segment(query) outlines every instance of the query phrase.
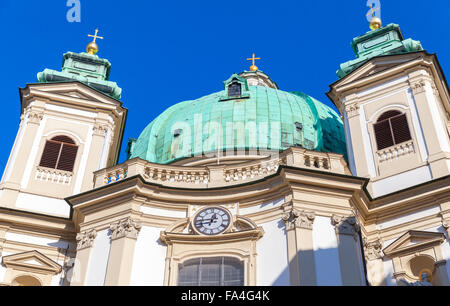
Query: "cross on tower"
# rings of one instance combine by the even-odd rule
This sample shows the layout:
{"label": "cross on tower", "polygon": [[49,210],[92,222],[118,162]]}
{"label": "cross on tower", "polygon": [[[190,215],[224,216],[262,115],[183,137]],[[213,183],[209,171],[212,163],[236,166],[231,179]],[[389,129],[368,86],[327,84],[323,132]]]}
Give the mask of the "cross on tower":
{"label": "cross on tower", "polygon": [[93,42],[95,43],[97,38],[101,39],[105,39],[103,37],[97,36],[99,30],[97,28],[95,31],[95,34],[93,35],[88,34],[89,37],[93,37],[94,38]]}
{"label": "cross on tower", "polygon": [[370,6],[371,10],[365,15],[368,16],[371,14],[373,18],[374,16],[375,18],[375,12],[381,9],[378,7],[374,10],[373,7],[372,3]]}

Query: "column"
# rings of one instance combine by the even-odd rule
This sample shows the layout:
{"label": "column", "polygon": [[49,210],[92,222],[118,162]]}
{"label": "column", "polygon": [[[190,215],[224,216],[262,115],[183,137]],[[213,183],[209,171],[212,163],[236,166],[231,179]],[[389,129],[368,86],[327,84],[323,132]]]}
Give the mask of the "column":
{"label": "column", "polygon": [[128,286],[130,283],[131,275],[135,246],[139,232],[142,226],[138,221],[131,218],[127,218],[115,223],[111,224],[110,228],[111,234],[111,246],[106,275],[105,284],[107,286]]}
{"label": "column", "polygon": [[73,268],[70,282],[71,286],[81,286],[85,284],[87,275],[89,262],[92,249],[97,233],[95,229],[91,229],[80,233],[76,235],[77,245],[77,253],[75,261]]}
{"label": "column", "polygon": [[289,261],[290,281],[292,286],[300,286],[298,285],[311,286],[316,285],[316,277],[314,253],[312,235],[312,229],[315,216],[313,212],[300,211],[294,208],[291,209],[291,210],[283,214],[283,220],[286,224],[286,228],[288,245],[288,255]]}
{"label": "column", "polygon": [[350,217],[333,215],[331,219],[332,224],[334,225],[337,237],[340,266],[342,280],[343,286],[357,286],[362,285],[361,274],[360,259],[358,255],[358,226],[356,223],[356,218],[351,216]]}

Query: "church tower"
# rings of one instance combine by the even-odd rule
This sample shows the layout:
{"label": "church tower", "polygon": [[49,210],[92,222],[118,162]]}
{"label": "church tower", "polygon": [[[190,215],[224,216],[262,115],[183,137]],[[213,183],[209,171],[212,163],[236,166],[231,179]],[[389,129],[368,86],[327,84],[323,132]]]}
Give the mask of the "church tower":
{"label": "church tower", "polygon": [[121,91],[117,84],[108,80],[111,66],[108,60],[100,58],[96,54],[98,50],[95,39],[100,38],[95,34],[94,40],[87,48],[88,53],[64,53],[62,71],[58,71],[46,69],[38,75],[38,83],[30,84],[20,90],[21,108],[21,117],[19,129],[0,186],[0,206],[20,210],[61,217],[70,217],[70,207],[64,199],[69,196],[93,189],[93,173],[97,170],[115,165],[118,159],[127,112],[120,101]]}
{"label": "church tower", "polygon": [[423,49],[420,42],[404,38],[399,26],[394,23],[369,32],[353,39],[352,46],[357,58],[342,64],[337,73],[340,79],[330,86],[331,90],[327,94],[340,111],[344,121],[349,162],[353,175],[370,179],[367,187],[372,197],[376,198],[449,175],[450,171],[450,116],[449,89],[442,70],[435,54],[430,54]]}

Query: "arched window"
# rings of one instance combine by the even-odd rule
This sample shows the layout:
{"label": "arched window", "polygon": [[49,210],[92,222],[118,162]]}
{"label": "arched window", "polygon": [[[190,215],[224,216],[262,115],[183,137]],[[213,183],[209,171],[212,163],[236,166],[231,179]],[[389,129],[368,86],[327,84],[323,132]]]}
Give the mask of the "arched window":
{"label": "arched window", "polygon": [[241,96],[241,84],[237,83],[238,82],[234,82],[228,86],[228,96],[231,97],[237,97]]}
{"label": "arched window", "polygon": [[378,120],[374,125],[375,136],[377,144],[378,150],[381,150],[392,146],[412,139],[411,136],[406,115],[398,111],[387,111],[380,116]]}
{"label": "arched window", "polygon": [[41,167],[45,167],[55,169],[71,172],[73,171],[75,161],[78,149],[78,147],[72,139],[66,136],[57,136],[49,140],[47,140],[42,156],[40,164]]}
{"label": "arched window", "polygon": [[187,261],[179,265],[178,282],[179,286],[244,286],[244,263],[238,259],[231,257],[214,257],[212,258],[198,258]]}

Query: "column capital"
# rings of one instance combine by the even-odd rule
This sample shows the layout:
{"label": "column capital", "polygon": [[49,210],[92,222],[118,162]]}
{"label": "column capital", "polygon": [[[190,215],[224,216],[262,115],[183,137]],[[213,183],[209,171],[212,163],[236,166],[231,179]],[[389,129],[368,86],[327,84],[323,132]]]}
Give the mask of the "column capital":
{"label": "column capital", "polygon": [[78,233],[76,237],[77,245],[77,251],[93,247],[92,246],[97,235],[97,231],[94,229],[90,230]]}
{"label": "column capital", "polygon": [[360,106],[359,106],[358,102],[354,102],[345,105],[345,111],[347,114],[349,119],[355,116],[359,115]]}
{"label": "column capital", "polygon": [[332,225],[335,226],[335,230],[337,234],[350,235],[356,237],[357,233],[359,230],[359,225],[357,224],[356,217],[354,216],[347,216],[333,215],[331,218]]}
{"label": "column capital", "polygon": [[29,109],[26,109],[23,115],[24,117],[28,118],[28,122],[31,123],[38,125],[40,125],[41,120],[42,121],[44,114],[44,112],[31,108],[27,108]]}
{"label": "column capital", "polygon": [[374,241],[369,242],[365,237],[363,241],[365,257],[367,261],[375,260],[380,259],[383,257],[382,246],[382,242],[378,239]]}
{"label": "column capital", "polygon": [[114,240],[126,237],[127,238],[137,239],[139,233],[142,227],[141,223],[129,217],[129,218],[124,219],[110,225],[111,236],[111,240]]}
{"label": "column capital", "polygon": [[96,123],[93,128],[93,134],[99,136],[104,137],[106,134],[109,128],[108,127],[106,124]]}
{"label": "column capital", "polygon": [[287,229],[301,228],[306,229],[312,230],[313,225],[315,218],[315,213],[313,212],[301,211],[294,208],[293,208],[288,212],[283,213],[282,219],[286,224]]}

